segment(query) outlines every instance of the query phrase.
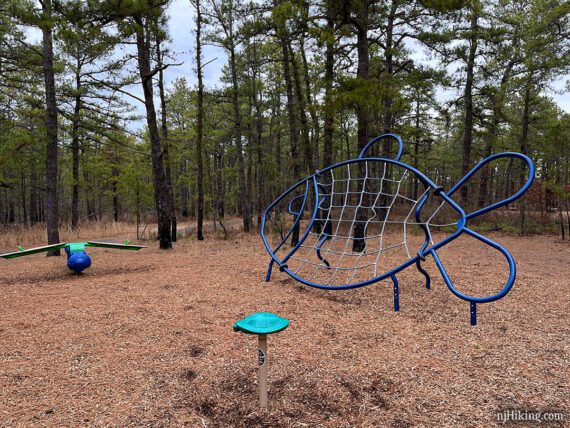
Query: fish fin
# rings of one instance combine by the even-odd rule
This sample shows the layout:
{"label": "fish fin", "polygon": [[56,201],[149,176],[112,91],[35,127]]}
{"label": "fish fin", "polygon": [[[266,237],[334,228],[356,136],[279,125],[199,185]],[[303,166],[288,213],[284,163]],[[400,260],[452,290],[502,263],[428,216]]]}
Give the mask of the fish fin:
{"label": "fish fin", "polygon": [[[505,152],[492,155],[482,160],[467,174],[445,193],[450,197],[460,189],[478,172],[483,168],[487,167],[481,174],[481,185],[484,179],[488,179],[490,173],[487,165],[497,160],[507,158],[509,163],[509,168],[512,168],[512,161],[519,159],[522,163],[522,167],[516,171],[520,172],[520,176],[522,184],[519,189],[510,196],[494,202],[487,202],[488,198],[486,194],[479,196],[477,203],[477,208],[466,214],[466,220],[471,219],[500,207],[504,206],[518,199],[528,190],[535,178],[535,168],[534,164],[530,158],[524,154],[512,152]],[[516,175],[511,172],[511,177]],[[466,209],[466,207],[461,208]]]}
{"label": "fish fin", "polygon": [[[509,270],[505,274],[506,278],[504,284],[500,288],[490,291],[488,295],[478,296],[464,292],[453,282],[436,250],[431,250],[430,252],[447,286],[452,293],[458,297],[469,302],[480,303],[485,303],[497,300],[505,296],[510,290],[516,279],[516,265],[512,256],[508,250],[498,243],[486,237],[481,235],[467,227],[462,230],[469,236],[492,248],[505,258]],[[473,266],[480,270],[485,269],[485,266],[496,266],[496,263],[490,259],[484,262],[479,259],[473,259]],[[462,268],[468,268],[470,259],[462,259]],[[485,284],[486,287],[491,284]],[[487,254],[493,254],[488,252]]]}

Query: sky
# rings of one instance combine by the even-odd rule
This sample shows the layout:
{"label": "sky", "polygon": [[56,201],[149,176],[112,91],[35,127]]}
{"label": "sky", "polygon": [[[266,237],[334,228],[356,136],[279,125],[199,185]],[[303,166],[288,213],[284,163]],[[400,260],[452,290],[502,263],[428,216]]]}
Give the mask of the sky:
{"label": "sky", "polygon": [[[197,84],[195,65],[195,11],[189,0],[174,0],[168,8],[169,21],[168,26],[170,36],[172,40],[172,49],[175,54],[177,63],[184,62],[182,66],[168,68],[165,73],[165,78],[167,82],[172,82],[179,77],[185,77],[189,83],[193,85]],[[211,87],[219,86],[218,82],[221,76],[222,68],[226,61],[227,57],[221,48],[205,45],[202,54],[202,63],[205,64],[210,61],[215,60],[203,68],[203,72],[204,86]]]}
{"label": "sky", "polygon": [[[185,77],[189,85],[193,86],[197,84],[194,55],[195,51],[195,11],[189,0],[173,0],[169,6],[167,13],[169,17],[168,28],[171,41],[171,50],[176,63],[183,63],[179,66],[170,67],[165,70],[164,75],[167,90],[176,78]],[[219,81],[222,73],[222,69],[227,60],[227,56],[221,48],[205,45],[203,49],[202,64],[210,63],[203,68],[203,76],[206,89],[216,87],[220,85]],[[554,90],[547,93],[564,111],[570,113],[570,91],[564,88],[570,80],[568,75],[558,79],[551,85]],[[141,98],[143,97],[141,85],[137,84],[128,88],[129,92]],[[442,101],[453,98],[454,92],[441,90],[438,98]],[[144,115],[144,106],[139,102],[130,98],[129,101],[133,103],[137,113]],[[41,33],[37,31],[28,31],[28,38],[36,42],[41,39]],[[131,130],[139,129],[144,126],[144,121],[140,121],[131,125]],[[423,53],[418,51],[412,55],[418,59],[424,57]]]}

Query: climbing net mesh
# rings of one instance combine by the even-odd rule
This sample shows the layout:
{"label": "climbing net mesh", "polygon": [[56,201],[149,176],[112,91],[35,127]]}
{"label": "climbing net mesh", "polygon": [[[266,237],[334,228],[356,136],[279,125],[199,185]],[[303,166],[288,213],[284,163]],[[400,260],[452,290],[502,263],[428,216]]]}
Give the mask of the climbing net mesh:
{"label": "climbing net mesh", "polygon": [[[337,287],[357,284],[380,276],[414,257],[426,239],[424,227],[431,233],[433,229],[453,231],[459,214],[442,204],[440,197],[433,195],[432,190],[417,178],[413,172],[399,165],[376,160],[362,160],[357,162],[342,164],[327,170],[317,176],[318,198],[311,178],[299,184],[298,188],[274,206],[268,214],[265,235],[272,237],[270,245],[279,261],[289,256],[285,263],[291,272],[308,281],[331,287]],[[418,219],[415,214],[418,206],[426,198]],[[316,204],[318,209],[314,222],[309,223]],[[290,254],[298,240],[302,241],[297,250]],[[301,218],[295,227],[295,221],[300,214]]]}

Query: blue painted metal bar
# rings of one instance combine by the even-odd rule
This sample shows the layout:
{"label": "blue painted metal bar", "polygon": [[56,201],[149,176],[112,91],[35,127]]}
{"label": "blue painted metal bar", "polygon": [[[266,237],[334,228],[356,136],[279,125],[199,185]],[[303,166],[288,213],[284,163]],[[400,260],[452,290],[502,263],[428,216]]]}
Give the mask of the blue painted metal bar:
{"label": "blue painted metal bar", "polygon": [[416,261],[416,267],[419,272],[423,274],[426,280],[425,286],[429,291],[431,284],[431,279],[428,273],[423,268],[421,265],[421,258],[425,259],[424,251],[429,244],[431,240],[431,233],[426,225],[422,223],[420,217],[420,213],[423,207],[429,196],[429,193],[426,193],[416,208],[415,215],[415,219],[419,226],[424,231],[425,237],[425,241],[418,252],[418,258]]}
{"label": "blue painted metal bar", "polygon": [[416,267],[419,272],[423,274],[426,280],[425,288],[429,290],[431,287],[431,280],[430,276],[426,270],[421,266],[421,262],[418,258],[418,260],[416,260]]}
{"label": "blue painted metal bar", "polygon": [[305,198],[303,202],[302,208],[298,215],[297,215],[293,224],[286,235],[275,249],[271,249],[265,237],[264,230],[265,232],[266,221],[267,215],[273,207],[301,184],[304,182],[302,181],[296,184],[289,189],[283,194],[267,208],[264,212],[262,216],[262,222],[260,230],[262,240],[266,248],[270,253],[272,257],[281,267],[280,262],[274,255],[288,239],[293,232],[296,226],[299,222],[301,217],[300,213],[302,213],[304,209],[306,202],[306,198],[308,194],[308,190],[309,186],[308,183],[309,179],[304,180],[305,184]]}
{"label": "blue painted metal bar", "polygon": [[420,217],[420,213],[423,207],[429,196],[429,193],[426,193],[422,198],[419,204],[417,205],[415,215],[415,219],[419,226],[424,232],[425,236],[425,241],[418,252],[418,256],[421,258],[425,258],[424,253],[431,240],[431,234],[428,227],[423,223],[421,221]]}
{"label": "blue painted metal bar", "polygon": [[[295,245],[287,255],[287,256],[282,259],[281,263],[285,264],[287,261],[297,250],[304,242],[313,226],[316,216],[317,216],[319,204],[318,205],[319,195],[317,181],[315,175],[311,176],[313,184],[313,188],[315,193],[315,201],[313,210],[311,218],[306,228],[304,233],[297,244]],[[302,213],[306,204],[306,199],[300,212]],[[307,181],[307,190],[308,188],[308,179]],[[299,215],[298,220],[300,219],[301,215]],[[283,267],[282,265],[279,267]]]}
{"label": "blue painted metal bar", "polygon": [[439,248],[447,244],[456,238],[463,233],[465,227],[467,222],[466,215],[463,209],[444,192],[442,190],[439,194],[447,203],[459,213],[460,217],[457,223],[457,231],[452,234],[442,241],[429,248],[430,250],[434,250]]}
{"label": "blue painted metal bar", "polygon": [[[327,199],[326,190],[322,184],[317,183],[318,188],[322,193],[322,197],[318,203],[318,208],[317,215],[319,218],[315,223],[316,232],[321,234],[330,236],[331,227],[330,226],[330,222],[321,218],[320,213],[322,206]],[[317,254],[320,258],[320,249],[324,241],[317,247]]]}
{"label": "blue painted metal bar", "polygon": [[296,216],[300,215],[301,211],[297,212],[293,211],[293,206],[294,202],[301,198],[305,198],[307,196],[305,195],[300,195],[292,199],[288,205],[288,211],[290,215]]}
{"label": "blue painted metal bar", "polygon": [[505,205],[514,201],[521,197],[529,188],[533,183],[535,176],[535,167],[531,159],[527,156],[523,154],[514,152],[505,152],[501,153],[497,153],[482,160],[467,174],[452,187],[447,193],[449,197],[456,191],[472,176],[485,165],[494,160],[501,158],[509,157],[518,158],[526,162],[529,169],[527,179],[524,185],[513,195],[503,200],[468,214],[465,218],[471,219]]}
{"label": "blue painted metal bar", "polygon": [[321,260],[327,267],[327,269],[330,269],[330,263],[326,260],[327,259],[322,257],[321,252],[322,245],[329,239],[330,239],[330,235],[324,235],[319,242],[316,248],[316,254],[320,261]]}
{"label": "blue painted metal bar", "polygon": [[391,274],[391,278],[393,282],[394,298],[394,312],[398,312],[400,308],[399,301],[399,283],[396,276]]}
{"label": "blue painted metal bar", "polygon": [[275,262],[276,261],[272,258],[269,263],[268,268],[266,273],[265,282],[270,282],[272,271],[273,265]]}
{"label": "blue painted metal bar", "polygon": [[[266,248],[271,254],[271,260],[268,266],[265,279],[266,282],[269,282],[271,277],[274,262],[277,262],[281,268],[281,262],[276,258],[275,254],[288,239],[294,230],[295,226],[299,223],[301,217],[302,209],[300,212],[295,221],[293,225],[277,247],[272,252],[265,237],[264,231],[266,224],[266,220],[267,214],[271,208],[273,208],[279,201],[285,197],[295,189],[302,182],[300,182],[286,191],[285,193],[280,196],[280,198],[275,201],[265,210],[262,216],[262,222],[260,230],[262,240]],[[305,200],[303,204],[303,208],[304,210],[304,205],[308,191],[308,180],[305,184]]]}
{"label": "blue painted metal bar", "polygon": [[467,295],[457,290],[453,284],[439,257],[434,249],[429,250],[433,257],[441,273],[443,278],[451,292],[461,299],[471,302],[484,303],[495,301],[505,296],[510,290],[516,278],[516,265],[512,256],[506,249],[499,244],[465,227],[463,231],[482,242],[494,248],[503,254],[507,261],[509,266],[509,276],[501,291],[493,295],[484,297],[476,297]]}
{"label": "blue painted metal bar", "polygon": [[376,137],[369,141],[366,145],[361,151],[357,159],[365,159],[365,154],[371,146],[381,140],[390,138],[395,139],[399,143],[399,147],[398,152],[396,156],[393,160],[399,161],[403,153],[403,149],[404,145],[402,140],[400,136],[395,134],[387,133]]}
{"label": "blue painted metal bar", "polygon": [[476,302],[470,302],[470,323],[473,327],[474,326],[477,324],[477,317],[476,306]]}

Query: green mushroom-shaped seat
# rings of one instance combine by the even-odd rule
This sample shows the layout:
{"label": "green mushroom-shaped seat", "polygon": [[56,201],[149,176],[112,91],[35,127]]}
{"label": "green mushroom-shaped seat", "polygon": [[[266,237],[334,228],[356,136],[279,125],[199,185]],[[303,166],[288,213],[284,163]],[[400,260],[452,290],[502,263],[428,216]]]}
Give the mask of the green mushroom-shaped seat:
{"label": "green mushroom-shaped seat", "polygon": [[236,322],[233,327],[234,331],[250,334],[270,334],[279,332],[287,328],[289,324],[289,320],[268,312],[259,312],[251,315]]}

